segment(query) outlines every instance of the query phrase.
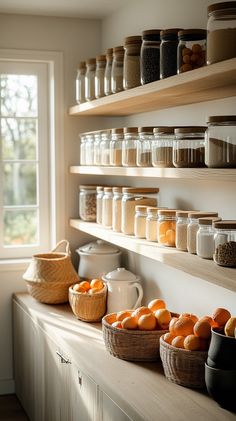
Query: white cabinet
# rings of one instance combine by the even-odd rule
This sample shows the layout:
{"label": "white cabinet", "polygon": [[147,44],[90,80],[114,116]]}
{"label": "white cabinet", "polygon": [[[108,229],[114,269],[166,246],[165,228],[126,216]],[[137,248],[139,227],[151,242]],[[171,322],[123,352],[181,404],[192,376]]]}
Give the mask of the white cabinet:
{"label": "white cabinet", "polygon": [[79,369],[76,365],[72,365],[70,372],[70,388],[69,392],[70,414],[70,421],[99,421],[98,410],[98,387],[94,381],[88,376]]}
{"label": "white cabinet", "polygon": [[101,421],[130,421],[132,420],[115,402],[105,393],[101,391],[100,394],[100,399],[101,417]]}

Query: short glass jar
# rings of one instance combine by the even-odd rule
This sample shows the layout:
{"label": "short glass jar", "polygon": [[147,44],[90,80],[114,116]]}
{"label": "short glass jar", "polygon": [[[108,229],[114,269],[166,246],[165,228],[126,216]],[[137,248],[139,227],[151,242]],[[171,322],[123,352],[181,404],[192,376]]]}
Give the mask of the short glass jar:
{"label": "short glass jar", "polygon": [[213,4],[208,6],[207,41],[207,64],[211,64],[236,57],[236,1],[228,1]]}
{"label": "short glass jar", "polygon": [[96,221],[96,186],[88,185],[80,185],[79,204],[79,214],[81,219],[85,221],[91,222]]}
{"label": "short glass jar", "polygon": [[146,229],[146,239],[149,241],[157,242],[157,226],[158,212],[159,208],[155,207],[147,207]]}
{"label": "short glass jar", "polygon": [[102,201],[104,193],[104,186],[97,186],[96,189],[96,222],[101,225],[102,223]]}
{"label": "short glass jar", "polygon": [[111,74],[111,87],[112,93],[117,93],[121,91],[123,91],[123,76],[124,56],[124,47],[122,46],[118,46],[113,48],[113,58]]}
{"label": "short glass jar", "polygon": [[86,165],[86,133],[85,135],[84,133],[80,135],[80,165],[82,166]]}
{"label": "short glass jar", "polygon": [[178,32],[179,43],[178,44],[177,61],[178,73],[181,73],[199,68],[206,64],[206,30],[202,29],[185,29],[187,30],[182,30]]}
{"label": "short glass jar", "polygon": [[160,29],[155,29],[151,30],[146,30],[142,32],[142,42],[140,59],[141,75],[141,84],[143,85],[160,79]]}
{"label": "short glass jar", "polygon": [[93,132],[89,132],[87,133],[86,134],[86,139],[85,143],[86,147],[86,165],[94,165],[94,134]]}
{"label": "short glass jar", "polygon": [[219,222],[214,222],[213,225],[215,232],[214,241],[215,239],[215,250],[213,256],[214,262],[221,266],[232,267],[236,267],[236,221],[234,220],[230,221],[230,220],[225,221],[223,220]]}
{"label": "short glass jar", "polygon": [[101,161],[101,165],[104,166],[109,166],[110,164],[110,147],[111,131],[110,129],[106,129],[106,130],[101,131],[101,141],[100,145]]}
{"label": "short glass jar", "polygon": [[135,237],[140,238],[146,238],[146,224],[147,210],[147,206],[136,206],[135,209],[134,231],[134,233]]}
{"label": "short glass jar", "polygon": [[86,101],[90,101],[95,99],[95,78],[96,64],[96,60],[95,58],[91,58],[86,60],[86,64],[85,83],[85,97]]}
{"label": "short glass jar", "polygon": [[153,129],[154,138],[152,142],[152,165],[155,167],[164,168],[169,167],[173,167],[173,145],[175,137],[174,132],[174,128],[165,126],[166,127],[158,127]]}
{"label": "short glass jar", "polygon": [[94,134],[94,165],[96,166],[100,166],[101,164],[101,150],[100,146],[101,142],[101,131],[95,131]]}
{"label": "short glass jar", "polygon": [[188,215],[189,211],[177,211],[176,214],[176,249],[183,251],[187,251],[187,228],[189,220],[188,219]]}
{"label": "short glass jar", "polygon": [[113,193],[112,212],[112,227],[113,231],[117,232],[121,232],[121,212],[122,192],[122,187],[113,187]]}
{"label": "short glass jar", "polygon": [[188,221],[187,232],[187,251],[192,254],[196,254],[196,239],[197,233],[199,226],[199,218],[210,217],[218,217],[218,213],[216,212],[196,212],[192,211],[188,213],[189,223]]}
{"label": "short glass jar", "polygon": [[177,58],[178,36],[179,28],[171,28],[173,29],[168,29],[160,31],[160,37],[161,41],[160,48],[160,80],[177,74]]}
{"label": "short glass jar", "polygon": [[112,202],[113,196],[112,187],[104,187],[104,192],[102,200],[102,226],[105,228],[111,229],[112,227]]}
{"label": "short glass jar", "polygon": [[77,72],[76,83],[76,100],[77,104],[80,104],[85,102],[86,101],[85,96],[85,81],[86,65],[85,61],[81,61],[78,66]]}
{"label": "short glass jar", "polygon": [[122,165],[124,166],[133,167],[137,166],[136,161],[137,148],[138,132],[138,128],[136,127],[127,127],[125,128],[124,129],[124,139],[122,145]]}
{"label": "short glass jar", "polygon": [[104,78],[104,91],[105,95],[110,95],[112,94],[111,83],[111,76],[113,57],[113,48],[108,48],[106,51],[106,64]]}
{"label": "short glass jar", "polygon": [[222,218],[213,217],[209,217],[207,218],[199,218],[198,222],[199,226],[196,237],[196,254],[200,257],[206,259],[213,259],[213,255],[215,247],[214,240],[214,236],[215,234],[213,226],[213,222],[216,221],[220,221],[221,219]]}
{"label": "short glass jar", "polygon": [[98,55],[96,58],[96,62],[95,81],[95,96],[96,98],[100,98],[105,96],[104,89],[104,80],[105,74],[106,60],[106,56],[104,55]]}
{"label": "short glass jar", "polygon": [[174,129],[175,135],[175,139],[173,145],[173,165],[178,168],[186,168],[205,167],[205,135],[206,127],[198,126],[191,127],[183,127]]}
{"label": "short glass jar", "polygon": [[125,52],[124,59],[123,85],[125,90],[133,88],[138,86],[141,84],[140,73],[140,55],[141,45],[142,41],[141,36],[132,36],[125,38],[124,43]]}
{"label": "short glass jar", "polygon": [[124,129],[122,128],[115,128],[111,130],[110,152],[110,165],[113,166],[122,166],[122,145],[124,137]]}
{"label": "short glass jar", "polygon": [[152,165],[152,151],[153,131],[153,127],[139,127],[138,130],[139,136],[137,140],[137,149],[136,160],[137,166],[142,167],[151,167]]}
{"label": "short glass jar", "polygon": [[231,115],[229,116],[210,116],[208,119],[208,128],[205,134],[205,162],[208,167],[213,168],[236,168],[236,115]]}
{"label": "short glass jar", "polygon": [[162,210],[158,210],[157,232],[157,237],[158,241],[161,245],[171,247],[175,247],[176,233],[176,210],[166,209]]}

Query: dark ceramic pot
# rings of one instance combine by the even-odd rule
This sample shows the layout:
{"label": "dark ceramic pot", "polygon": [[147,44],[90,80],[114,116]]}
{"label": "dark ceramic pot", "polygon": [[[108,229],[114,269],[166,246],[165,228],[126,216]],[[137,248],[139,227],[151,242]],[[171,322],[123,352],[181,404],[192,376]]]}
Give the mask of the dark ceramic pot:
{"label": "dark ceramic pot", "polygon": [[214,368],[217,368],[225,370],[236,370],[236,338],[230,337],[224,335],[223,331],[216,328],[212,328],[211,336],[211,340],[208,352],[208,357],[207,361],[208,365]]}
{"label": "dark ceramic pot", "polygon": [[234,412],[236,411],[236,398],[235,400],[236,392],[236,370],[223,370],[210,367],[205,363],[205,381],[208,393],[218,404],[224,408]]}

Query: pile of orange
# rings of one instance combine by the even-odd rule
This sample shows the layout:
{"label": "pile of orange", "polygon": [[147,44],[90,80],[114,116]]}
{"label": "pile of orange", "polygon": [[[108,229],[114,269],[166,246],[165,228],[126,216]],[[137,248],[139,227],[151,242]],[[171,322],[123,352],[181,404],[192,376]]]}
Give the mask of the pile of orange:
{"label": "pile of orange", "polygon": [[102,280],[98,279],[94,279],[90,281],[89,280],[81,281],[81,282],[74,285],[73,288],[74,291],[79,293],[88,294],[95,294],[99,292],[101,292],[104,287],[104,284]]}

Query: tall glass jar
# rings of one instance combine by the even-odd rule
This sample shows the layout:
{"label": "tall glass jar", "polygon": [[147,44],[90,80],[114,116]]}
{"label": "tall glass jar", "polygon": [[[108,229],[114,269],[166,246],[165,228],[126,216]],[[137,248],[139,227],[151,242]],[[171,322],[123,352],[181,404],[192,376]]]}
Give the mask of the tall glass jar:
{"label": "tall glass jar", "polygon": [[158,210],[157,237],[159,243],[162,245],[170,247],[175,247],[176,235],[176,210],[166,209],[164,209]]}
{"label": "tall glass jar", "polygon": [[136,162],[137,145],[138,135],[138,128],[136,127],[127,127],[125,128],[124,129],[124,140],[122,144],[122,165],[125,166],[134,167],[137,165]]}
{"label": "tall glass jar", "polygon": [[207,41],[207,64],[211,64],[236,57],[236,1],[229,1],[227,2],[222,2],[213,4],[208,6]]}
{"label": "tall glass jar", "polygon": [[86,133],[85,135],[84,133],[80,135],[80,164],[81,166],[86,165]]}
{"label": "tall glass jar", "polygon": [[185,30],[178,31],[178,36],[179,40],[178,49],[177,59],[178,73],[182,73],[188,71],[204,66],[206,63],[206,30],[202,29],[189,29]]}
{"label": "tall glass jar", "polygon": [[231,115],[229,116],[210,116],[208,119],[208,128],[205,134],[205,162],[208,167],[213,168],[230,168],[236,167],[236,115]]}
{"label": "tall glass jar", "polygon": [[138,130],[139,136],[137,142],[137,166],[142,167],[151,167],[152,165],[152,153],[151,155],[153,136],[153,127],[139,127]]}
{"label": "tall glass jar", "polygon": [[152,142],[152,166],[162,168],[169,167],[173,167],[173,146],[175,137],[174,132],[174,127],[163,126],[165,127],[158,127],[153,129],[154,138]]}
{"label": "tall glass jar", "polygon": [[142,32],[141,60],[141,81],[142,85],[155,81],[160,79],[160,29],[154,29],[152,30],[146,30]]}
{"label": "tall glass jar", "polygon": [[98,55],[96,58],[96,62],[95,81],[95,96],[96,98],[100,98],[105,96],[104,89],[104,80],[105,74],[106,60],[106,56],[104,55]]}
{"label": "tall glass jar", "polygon": [[146,226],[147,210],[147,206],[136,206],[135,209],[134,231],[134,233],[135,237],[140,238],[146,238]]}
{"label": "tall glass jar", "polygon": [[94,165],[96,166],[100,166],[101,164],[101,146],[100,148],[101,142],[101,131],[95,131],[94,134]]}
{"label": "tall glass jar", "polygon": [[206,218],[199,218],[199,226],[196,237],[196,254],[200,257],[206,259],[213,259],[214,247],[215,246],[214,241],[214,232],[213,223],[214,221],[218,221],[222,220],[219,218],[213,217],[210,217]]}
{"label": "tall glass jar", "polygon": [[101,225],[102,223],[102,202],[104,191],[104,186],[97,186],[96,189],[96,222]]}
{"label": "tall glass jar", "polygon": [[121,212],[122,192],[122,187],[113,187],[113,193],[112,212],[112,227],[113,231],[117,232],[121,232]]}
{"label": "tall glass jar", "polygon": [[177,211],[176,214],[177,221],[176,222],[176,249],[183,251],[187,251],[187,228],[189,220],[188,219],[188,215],[189,211]]}
{"label": "tall glass jar", "polygon": [[193,211],[188,213],[189,223],[188,221],[187,232],[187,251],[192,254],[196,254],[196,238],[199,225],[199,218],[210,217],[218,217],[218,213],[216,212],[195,212]]}
{"label": "tall glass jar", "polygon": [[111,131],[110,129],[106,129],[106,130],[101,131],[101,141],[100,145],[101,159],[101,165],[105,166],[109,166],[110,164],[110,145],[111,135]]}
{"label": "tall glass jar", "polygon": [[138,86],[141,84],[140,69],[140,55],[141,45],[142,41],[141,36],[132,36],[125,38],[124,43],[125,52],[124,59],[123,86],[125,90],[133,88]]}
{"label": "tall glass jar", "polygon": [[161,44],[160,47],[160,80],[177,74],[177,57],[178,37],[178,33],[180,29],[176,28],[172,28],[170,29],[162,30],[160,33]]}
{"label": "tall glass jar", "polygon": [[80,185],[79,204],[79,214],[81,219],[85,221],[91,222],[96,221],[96,186],[88,185]]}
{"label": "tall glass jar", "polygon": [[191,127],[183,127],[175,129],[175,138],[173,148],[173,163],[175,167],[180,168],[186,168],[205,167],[205,135],[206,127],[198,126],[193,126]]}
{"label": "tall glass jar", "polygon": [[96,64],[96,60],[95,58],[91,58],[86,60],[86,64],[85,83],[85,97],[86,101],[90,101],[94,99],[95,99],[95,76]]}
{"label": "tall glass jar", "polygon": [[113,48],[108,48],[106,51],[106,63],[104,79],[104,91],[105,95],[110,95],[112,94],[111,83],[112,61],[113,63]]}
{"label": "tall glass jar", "polygon": [[113,196],[112,187],[104,187],[104,192],[102,200],[102,226],[105,228],[111,229],[112,227],[112,200]]}
{"label": "tall glass jar", "polygon": [[156,207],[147,207],[146,229],[146,238],[148,241],[152,241],[156,242],[157,240],[157,226],[158,212],[158,208]]}
{"label": "tall glass jar", "polygon": [[123,91],[123,75],[124,55],[124,47],[122,46],[118,46],[113,48],[113,58],[111,76],[111,87],[112,93],[117,93],[121,91]]}
{"label": "tall glass jar", "polygon": [[113,128],[111,132],[110,151],[110,165],[113,166],[122,166],[122,145],[124,137],[124,132],[123,128]]}
{"label": "tall glass jar", "polygon": [[79,64],[77,71],[76,84],[76,100],[77,104],[80,104],[85,102],[86,101],[85,96],[85,81],[86,65],[85,61],[81,61]]}
{"label": "tall glass jar", "polygon": [[87,133],[86,134],[86,143],[85,141],[86,149],[85,155],[86,157],[86,165],[94,165],[94,134],[93,132],[89,132]]}
{"label": "tall glass jar", "polygon": [[214,222],[213,224],[215,232],[214,241],[215,239],[215,250],[213,256],[214,262],[221,266],[232,267],[236,267],[236,220],[228,220],[226,221]]}

